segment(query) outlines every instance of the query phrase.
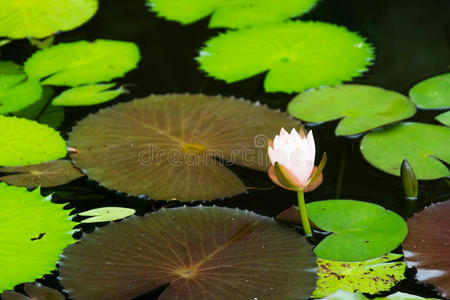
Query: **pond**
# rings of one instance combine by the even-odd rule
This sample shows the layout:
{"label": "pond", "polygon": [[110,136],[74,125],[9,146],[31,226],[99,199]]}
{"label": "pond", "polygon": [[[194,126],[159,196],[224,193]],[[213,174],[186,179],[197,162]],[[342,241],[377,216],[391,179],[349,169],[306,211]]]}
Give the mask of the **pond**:
{"label": "pond", "polygon": [[[91,106],[65,106],[65,119],[58,130],[66,141],[74,128],[80,125],[81,120],[113,105],[152,95],[189,93],[241,98],[264,104],[271,108],[286,111],[289,103],[297,93],[266,92],[264,85],[265,73],[231,83],[208,76],[195,59],[208,40],[227,30],[223,28],[208,28],[209,18],[204,18],[191,24],[185,25],[159,17],[148,8],[144,1],[128,1],[110,0],[100,1],[98,11],[92,19],[76,29],[56,34],[54,44],[84,40],[108,39],[135,42],[139,48],[141,58],[137,67],[122,77],[114,80],[129,91],[108,102]],[[450,2],[441,0],[407,0],[386,1],[352,0],[342,1],[322,0],[309,12],[296,19],[326,22],[346,27],[350,31],[360,33],[374,48],[375,61],[362,75],[350,81],[355,84],[370,85],[398,92],[406,96],[413,86],[423,80],[449,71],[450,50],[448,43],[449,30]],[[404,217],[412,216],[411,203],[405,199],[401,177],[384,172],[368,163],[361,153],[360,144],[365,135],[336,136],[335,130],[339,120],[328,122],[304,123],[314,134],[317,166],[323,153],[327,152],[327,162],[323,172],[323,183],[313,191],[304,194],[307,203],[328,199],[352,199],[377,204]],[[267,173],[232,164],[231,169],[247,187],[247,192],[217,200],[196,202],[163,201],[128,195],[99,185],[97,181],[84,177],[57,187],[42,188],[42,195],[53,195],[53,202],[62,203],[76,213],[96,208],[114,206],[133,208],[139,217],[166,206],[166,209],[182,206],[215,206],[248,210],[263,216],[274,217],[293,205],[297,205],[297,194],[273,184]],[[419,194],[413,208],[414,212],[420,212],[427,206],[450,199],[448,177],[439,179],[419,181]],[[406,278],[389,291],[378,295],[384,296],[399,291],[425,297],[442,298],[434,287],[416,282],[414,269],[407,268]],[[26,39],[18,39],[0,48],[1,61],[11,60],[22,65],[37,49]],[[419,110],[406,121],[443,125],[434,119],[442,110]],[[56,270],[37,281],[62,291]],[[85,233],[77,232],[73,235],[77,238],[94,231],[95,227],[109,227],[104,223],[77,225]],[[135,299],[157,299],[167,285],[144,294]],[[66,88],[54,87],[55,94],[62,92]],[[392,252],[403,253],[399,247]],[[316,238],[320,240],[324,237],[318,233]],[[83,217],[76,217],[74,221],[81,221]],[[303,234],[300,225],[296,230]],[[199,146],[192,146],[197,152]]]}

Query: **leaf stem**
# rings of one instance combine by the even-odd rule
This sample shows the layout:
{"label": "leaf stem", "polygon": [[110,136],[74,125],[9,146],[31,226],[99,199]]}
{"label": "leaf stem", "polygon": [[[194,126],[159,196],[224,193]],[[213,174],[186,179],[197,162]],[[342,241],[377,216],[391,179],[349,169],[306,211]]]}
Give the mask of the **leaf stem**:
{"label": "leaf stem", "polygon": [[306,235],[308,236],[312,236],[312,231],[310,226],[309,219],[307,214],[305,202],[303,189],[299,189],[297,192],[298,198],[298,207],[303,227]]}

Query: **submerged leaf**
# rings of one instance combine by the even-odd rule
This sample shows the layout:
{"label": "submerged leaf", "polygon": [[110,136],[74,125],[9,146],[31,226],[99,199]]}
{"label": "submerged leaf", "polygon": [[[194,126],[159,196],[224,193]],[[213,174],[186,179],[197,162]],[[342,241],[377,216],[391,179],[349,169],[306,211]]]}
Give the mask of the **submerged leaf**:
{"label": "submerged leaf", "polygon": [[95,14],[98,4],[97,0],[32,0],[22,1],[0,0],[0,37],[4,36],[15,39],[19,39],[28,37],[43,38],[59,31],[67,31],[75,28],[86,22]]}
{"label": "submerged leaf", "polygon": [[309,218],[320,229],[333,233],[320,242],[315,248],[314,252],[318,257],[331,260],[349,262],[366,260],[381,256],[398,247],[405,237],[407,233],[407,227],[405,221],[398,215],[375,204],[360,201],[335,199],[337,200],[326,200],[309,203],[306,206]]}
{"label": "submerged leaf", "polygon": [[258,25],[286,20],[290,18],[295,17],[307,12],[313,7],[317,0],[235,0],[233,1],[225,0],[147,0],[151,8],[158,16],[163,17],[169,20],[177,21],[185,25],[196,21],[212,14],[209,24],[209,28],[224,27],[235,28]]}
{"label": "submerged leaf", "polygon": [[83,177],[84,175],[80,170],[73,166],[72,162],[67,160],[56,160],[41,164],[15,167],[0,167],[0,173],[11,173],[1,177],[0,180],[12,185],[28,187],[52,187],[65,184],[79,178]]}
{"label": "submerged leaf", "polygon": [[450,126],[450,111],[448,111],[439,115],[435,118],[437,120],[443,124],[447,126]]}
{"label": "submerged leaf", "polygon": [[395,175],[400,176],[400,168],[402,161],[406,158],[414,170],[418,180],[429,180],[449,176],[450,172],[446,165],[442,162],[450,163],[450,149],[446,141],[450,141],[450,128],[443,126],[420,123],[405,122],[393,125],[383,130],[371,132],[362,139],[360,148],[363,155],[366,160],[375,167],[385,172]]}
{"label": "submerged leaf", "polygon": [[102,40],[100,39],[93,42],[81,41],[69,43],[62,43],[43,50],[38,51],[31,56],[25,63],[25,71],[31,79],[43,79],[42,84],[47,85],[60,85],[73,86],[110,80],[122,76],[127,72],[135,68],[140,59],[139,50],[135,43],[110,40]]}
{"label": "submerged leaf", "polygon": [[22,74],[12,74],[10,75],[0,74],[0,114],[4,114],[17,111],[37,101],[41,97],[42,89],[40,84],[35,80],[27,80],[26,75]]}
{"label": "submerged leaf", "polygon": [[23,69],[22,71],[22,66],[17,64],[12,61],[0,61],[0,75],[15,75],[24,74]]}
{"label": "submerged leaf", "polygon": [[417,270],[416,278],[420,281],[432,284],[437,287],[442,297],[446,298],[450,298],[450,258],[449,254],[450,236],[450,199],[444,202],[433,204],[421,212],[413,216],[408,222],[409,233],[402,245],[406,262],[409,267],[415,267]]}
{"label": "submerged leaf", "polygon": [[264,84],[265,90],[269,92],[300,92],[306,89],[326,85],[340,84],[344,81],[348,81],[366,71],[373,57],[372,48],[366,43],[364,38],[342,27],[330,24],[318,22],[304,22],[292,21],[287,22],[248,28],[235,31],[229,31],[213,38],[206,42],[206,46],[201,50],[198,60],[202,69],[215,78],[224,80],[229,83],[238,81],[268,71]]}
{"label": "submerged leaf", "polygon": [[450,108],[450,73],[446,73],[441,75],[435,76],[422,81],[414,86],[409,92],[410,97],[416,104],[419,108],[426,109],[446,109]]}
{"label": "submerged leaf", "polygon": [[89,218],[85,219],[80,222],[83,223],[107,222],[122,219],[129,216],[133,215],[136,211],[134,209],[118,207],[104,207],[100,208],[94,209],[87,211],[82,212],[77,215],[84,216],[92,216]]}
{"label": "submerged leaf", "polygon": [[340,262],[317,258],[318,271],[319,279],[316,284],[318,288],[313,292],[313,297],[318,298],[327,296],[335,292],[340,289],[350,292],[358,291],[364,293],[374,294],[391,289],[392,287],[405,278],[404,274],[406,267],[404,262],[388,262],[394,260],[399,259],[403,255],[390,253],[386,255],[375,259],[358,262]]}
{"label": "submerged leaf", "polygon": [[416,111],[414,104],[406,97],[399,93],[372,86],[362,85],[339,85],[341,86],[325,87],[304,92],[295,97],[288,105],[288,112],[295,117],[307,122],[324,122],[338,119],[342,119],[339,123],[336,129],[336,135],[354,135],[391,123],[405,119],[414,115]]}
{"label": "submerged leaf", "polygon": [[55,268],[59,255],[65,247],[75,241],[72,237],[72,228],[74,224],[68,216],[68,211],[63,210],[61,206],[50,202],[51,196],[41,197],[39,188],[29,193],[26,188],[12,187],[0,181],[0,263],[1,267],[0,278],[0,291],[12,289],[15,285],[41,277]]}
{"label": "submerged leaf", "polygon": [[107,90],[115,85],[113,82],[109,84],[96,84],[80,86],[76,87],[66,90],[56,97],[54,99],[52,102],[53,105],[58,106],[74,106],[93,105],[102,103],[106,102],[115,98],[126,91],[122,86],[114,90]]}
{"label": "submerged leaf", "polygon": [[61,293],[54,289],[44,286],[39,283],[33,284],[29,283],[25,283],[24,288],[25,292],[29,297],[25,296],[24,294],[12,291],[6,291],[0,295],[3,300],[64,300],[65,298]]}
{"label": "submerged leaf", "polygon": [[306,240],[287,227],[279,225],[272,219],[246,211],[216,207],[204,207],[200,206],[165,209],[142,217],[134,216],[117,223],[112,223],[105,227],[83,237],[79,243],[66,248],[59,267],[62,284],[72,298],[79,300],[130,299],[165,285],[169,284],[158,299],[199,299],[305,299],[310,296],[316,279],[312,251]]}
{"label": "submerged leaf", "polygon": [[289,130],[297,126],[298,122],[291,119],[286,114],[246,101],[230,98],[199,95],[173,95],[153,96],[116,105],[89,116],[76,125],[70,135],[68,144],[80,152],[71,155],[74,164],[90,177],[106,187],[121,191],[136,196],[143,194],[161,200],[208,200],[236,195],[245,191],[245,187],[239,178],[226,167],[222,160],[258,170],[266,171],[269,166],[267,154],[267,138],[275,135],[282,126]]}
{"label": "submerged leaf", "polygon": [[58,132],[46,126],[33,121],[15,117],[0,116],[0,128],[2,129],[0,137],[0,166],[23,166],[32,164],[36,164],[64,157],[66,154],[66,146],[65,142],[61,137]]}

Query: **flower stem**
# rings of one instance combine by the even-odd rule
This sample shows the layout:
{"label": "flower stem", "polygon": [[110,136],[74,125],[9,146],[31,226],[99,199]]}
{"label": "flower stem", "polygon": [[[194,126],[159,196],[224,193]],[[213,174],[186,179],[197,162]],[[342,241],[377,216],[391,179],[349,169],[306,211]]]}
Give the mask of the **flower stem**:
{"label": "flower stem", "polygon": [[299,189],[297,192],[298,198],[298,207],[302,223],[303,228],[307,236],[312,236],[312,231],[310,226],[309,219],[307,214],[305,202],[303,189]]}

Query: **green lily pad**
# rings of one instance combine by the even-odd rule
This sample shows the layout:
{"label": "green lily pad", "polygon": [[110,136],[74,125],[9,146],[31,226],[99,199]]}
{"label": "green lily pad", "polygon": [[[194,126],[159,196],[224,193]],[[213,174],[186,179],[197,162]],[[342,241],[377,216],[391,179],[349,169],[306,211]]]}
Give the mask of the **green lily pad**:
{"label": "green lily pad", "polygon": [[64,157],[66,154],[66,146],[65,142],[61,137],[58,132],[45,125],[37,123],[37,122],[15,117],[0,116],[0,127],[2,130],[0,137],[0,166],[21,166],[40,163]]}
{"label": "green lily pad", "polygon": [[71,157],[77,167],[90,177],[106,187],[136,196],[145,195],[160,200],[179,200],[183,201],[202,200],[211,200],[224,197],[229,197],[247,191],[241,180],[224,165],[223,161],[266,172],[270,164],[267,155],[267,138],[276,136],[282,126],[288,130],[298,126],[298,122],[292,119],[288,115],[251,102],[231,98],[200,95],[189,95],[171,94],[149,97],[115,105],[91,115],[78,123],[70,134],[68,144],[77,150]]}
{"label": "green lily pad", "polygon": [[56,128],[60,126],[63,122],[65,113],[63,107],[58,107],[48,103],[53,96],[53,92],[52,88],[45,86],[47,87],[43,87],[41,98],[39,100],[19,111],[14,112],[13,115],[18,117],[25,118],[30,120],[34,120],[42,124],[45,124],[51,127]]}
{"label": "green lily pad", "polygon": [[196,21],[212,14],[209,23],[210,28],[224,27],[235,28],[253,26],[281,21],[298,16],[310,10],[318,0],[235,0],[231,1],[227,0],[174,0],[170,1],[164,0],[147,0],[150,7],[159,17],[163,17],[169,20],[177,21],[185,25]]}
{"label": "green lily pad", "polygon": [[206,42],[206,46],[201,51],[197,59],[202,69],[215,78],[224,80],[229,83],[238,81],[268,71],[264,84],[265,90],[269,92],[301,92],[306,89],[326,85],[333,85],[348,81],[366,71],[373,58],[372,49],[362,37],[342,27],[326,23],[290,21],[286,22],[230,31],[213,38]]}
{"label": "green lily pad", "polygon": [[67,31],[75,28],[81,25],[90,19],[95,14],[98,4],[97,0],[32,0],[22,1],[0,0],[0,37],[3,36],[15,39],[19,39],[28,37],[43,38],[59,31]]}
{"label": "green lily pad", "polygon": [[306,204],[308,214],[311,221],[319,228],[333,233],[319,243],[313,251],[318,257],[330,260],[346,262],[363,261],[381,256],[396,248],[403,240],[407,233],[407,227],[405,221],[398,215],[377,205],[365,202],[352,200],[325,200]]}
{"label": "green lily pad", "polygon": [[446,112],[441,114],[435,117],[435,119],[442,123],[443,124],[447,126],[450,126],[450,111],[448,111]]}
{"label": "green lily pad", "polygon": [[75,241],[72,237],[74,223],[69,220],[68,211],[63,210],[61,205],[57,205],[50,202],[51,196],[42,197],[39,188],[31,192],[24,188],[10,186],[0,181],[0,264],[1,268],[0,277],[0,292],[4,290],[13,289],[15,285],[36,279],[55,269],[59,255],[67,245]]}
{"label": "green lily pad", "polygon": [[414,104],[406,97],[399,93],[372,86],[360,85],[342,85],[330,87],[329,86],[304,92],[295,97],[288,105],[288,112],[295,117],[307,122],[324,122],[338,119],[342,119],[339,123],[336,129],[336,135],[354,135],[391,123],[408,118],[414,115],[416,111]]}
{"label": "green lily pad", "polygon": [[41,83],[45,85],[53,85],[74,86],[110,80],[122,76],[127,72],[135,68],[140,59],[139,49],[134,43],[128,42],[108,40],[97,40],[93,42],[81,41],[69,43],[62,43],[34,53],[25,63],[24,69],[30,78],[37,79],[44,79]]}
{"label": "green lily pad", "polygon": [[113,82],[109,84],[97,84],[87,85],[76,87],[66,90],[59,95],[53,99],[52,104],[56,106],[74,106],[93,105],[102,103],[106,102],[115,98],[121,94],[127,92],[122,86],[114,90],[107,90],[115,85]]}
{"label": "green lily pad", "polygon": [[416,103],[417,107],[424,109],[446,109],[450,108],[450,73],[435,76],[427,79],[417,84],[409,91],[409,95],[412,101]]}
{"label": "green lily pad", "polygon": [[61,293],[54,289],[44,286],[39,283],[34,284],[26,283],[24,285],[24,290],[29,297],[28,297],[21,293],[13,291],[6,291],[0,295],[3,300],[65,300],[65,297]]}
{"label": "green lily pad", "polygon": [[52,187],[65,184],[84,176],[84,174],[80,170],[73,166],[72,162],[67,160],[57,160],[35,165],[10,167],[0,167],[0,173],[6,173],[6,176],[0,176],[0,181],[3,181],[11,185],[27,187]]}
{"label": "green lily pad", "polygon": [[360,148],[365,159],[375,167],[385,172],[395,175],[400,176],[400,169],[402,161],[406,158],[414,170],[417,179],[428,180],[449,176],[450,172],[443,162],[450,163],[450,150],[446,142],[450,140],[450,128],[443,126],[420,123],[405,122],[393,125],[382,130],[369,133],[362,139]]}
{"label": "green lily pad", "polygon": [[59,264],[61,282],[71,298],[80,300],[89,299],[131,299],[168,284],[158,299],[233,299],[237,300],[260,299],[307,299],[312,293],[316,279],[314,257],[307,241],[290,228],[278,224],[275,220],[247,211],[217,207],[205,207],[200,206],[165,209],[141,217],[133,216],[119,222],[114,222],[83,237],[80,242],[66,248]]}
{"label": "green lily pad", "polygon": [[13,75],[24,74],[22,67],[22,66],[15,63],[11,61],[0,61],[0,75]]}
{"label": "green lily pad", "polygon": [[122,219],[129,216],[133,215],[136,211],[134,209],[119,207],[104,207],[100,208],[94,209],[87,211],[82,212],[77,215],[84,216],[90,216],[90,218],[85,219],[80,222],[83,223],[107,222]]}
{"label": "green lily pad", "polygon": [[358,291],[363,293],[376,294],[380,292],[389,290],[399,282],[405,278],[404,274],[406,267],[405,262],[388,262],[401,258],[401,254],[388,253],[387,255],[374,259],[358,262],[341,262],[328,260],[319,258],[317,261],[319,278],[316,284],[318,288],[313,293],[313,298],[319,298],[327,296],[335,292],[340,289],[350,292]]}
{"label": "green lily pad", "polygon": [[5,114],[11,112],[17,111],[37,101],[41,97],[42,89],[38,81],[34,80],[27,80],[25,75],[19,74],[14,75],[0,75],[0,114]]}

